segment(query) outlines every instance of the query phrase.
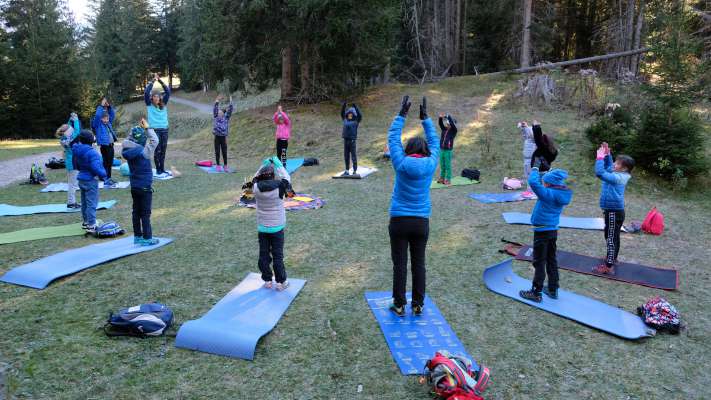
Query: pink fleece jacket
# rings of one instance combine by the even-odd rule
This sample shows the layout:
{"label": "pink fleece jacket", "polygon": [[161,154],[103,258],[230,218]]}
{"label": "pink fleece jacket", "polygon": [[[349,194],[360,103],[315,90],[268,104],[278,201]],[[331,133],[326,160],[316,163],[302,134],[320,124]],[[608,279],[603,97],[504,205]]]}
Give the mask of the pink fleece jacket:
{"label": "pink fleece jacket", "polygon": [[273,120],[277,127],[276,130],[276,139],[284,139],[288,140],[290,138],[291,128],[290,120],[287,114],[284,112],[281,113],[283,120],[279,122],[279,117],[280,113],[276,112],[273,117]]}

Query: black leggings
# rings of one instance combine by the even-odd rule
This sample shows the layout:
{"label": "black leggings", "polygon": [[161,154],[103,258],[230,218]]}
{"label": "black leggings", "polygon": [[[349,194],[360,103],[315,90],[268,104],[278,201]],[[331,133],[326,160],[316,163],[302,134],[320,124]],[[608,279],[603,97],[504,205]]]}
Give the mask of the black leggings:
{"label": "black leggings", "polygon": [[112,174],[111,175],[112,170],[114,155],[114,147],[113,143],[108,145],[100,145],[100,152],[102,156],[103,166],[106,172],[107,178],[111,178]]}
{"label": "black leggings", "polygon": [[347,172],[350,168],[350,163],[352,160],[353,166],[353,172],[355,173],[357,169],[357,164],[356,143],[356,139],[344,139],[344,152],[345,168]]}
{"label": "black leggings", "polygon": [[400,307],[407,304],[406,295],[408,252],[409,246],[412,276],[412,305],[424,305],[426,279],[425,254],[429,231],[429,219],[418,217],[390,217],[389,230],[393,268],[393,299],[396,306]]}
{"label": "black leggings", "polygon": [[[262,280],[266,282],[270,282],[274,276],[277,283],[282,283],[287,280],[286,272],[283,260],[283,252],[285,237],[283,229],[275,233],[266,233],[258,232],[259,248],[259,255],[258,266],[261,273]],[[273,264],[274,274],[272,271],[270,264]]]}
{"label": "black leggings", "polygon": [[277,139],[276,144],[276,154],[282,163],[283,166],[286,167],[287,156],[288,140],[286,139]]}
{"label": "black leggings", "polygon": [[548,276],[548,286],[551,291],[557,290],[559,286],[559,280],[558,267],[556,255],[557,247],[557,230],[534,232],[533,253],[533,264],[535,271],[533,281],[533,290],[539,293],[542,291],[544,282],[546,275]]}
{"label": "black leggings", "polygon": [[152,204],[152,196],[153,190],[150,188],[131,188],[131,193],[133,200],[132,223],[133,223],[134,237],[143,237],[144,239],[148,239],[152,238],[152,230],[150,220]]}
{"label": "black leggings", "polygon": [[168,134],[169,132],[167,128],[156,128],[155,131],[159,139],[159,143],[156,148],[154,154],[154,159],[156,170],[156,174],[160,174],[165,172],[165,168],[164,164],[167,150],[168,140]]}
{"label": "black leggings", "polygon": [[220,165],[220,152],[224,160],[224,165],[227,165],[227,147],[226,136],[219,136],[215,135],[214,138],[214,143],[216,163],[218,165]]}
{"label": "black leggings", "polygon": [[609,266],[611,266],[615,264],[617,260],[620,247],[620,232],[625,218],[625,214],[624,210],[620,211],[616,211],[602,210],[604,211],[606,248],[607,252],[605,263]]}

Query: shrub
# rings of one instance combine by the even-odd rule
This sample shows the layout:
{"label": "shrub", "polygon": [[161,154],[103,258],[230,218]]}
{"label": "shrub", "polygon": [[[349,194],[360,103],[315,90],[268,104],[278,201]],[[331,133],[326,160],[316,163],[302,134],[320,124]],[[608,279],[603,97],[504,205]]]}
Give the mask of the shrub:
{"label": "shrub", "polygon": [[586,137],[596,146],[603,142],[607,142],[614,153],[628,153],[636,132],[633,128],[633,118],[630,112],[620,107],[613,111],[611,115],[605,115],[599,119],[586,129]]}

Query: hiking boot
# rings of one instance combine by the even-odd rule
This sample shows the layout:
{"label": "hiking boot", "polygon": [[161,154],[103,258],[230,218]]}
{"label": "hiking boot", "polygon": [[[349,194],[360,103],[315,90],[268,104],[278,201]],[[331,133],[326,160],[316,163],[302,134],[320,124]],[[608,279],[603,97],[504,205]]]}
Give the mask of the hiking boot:
{"label": "hiking boot", "polygon": [[609,275],[613,275],[614,273],[614,268],[613,266],[609,266],[605,263],[596,266],[591,270],[595,273]]}
{"label": "hiking boot", "polygon": [[155,245],[159,243],[159,239],[155,238],[151,238],[147,239],[144,238],[140,244],[143,246],[151,246]]}
{"label": "hiking boot", "polygon": [[263,287],[267,289],[272,289],[273,287],[273,281],[269,280],[271,281],[264,281]]}
{"label": "hiking boot", "polygon": [[276,283],[276,290],[279,291],[283,291],[287,289],[290,285],[291,284],[287,281],[282,282],[284,283]]}
{"label": "hiking boot", "polygon": [[557,289],[555,289],[553,290],[547,287],[543,289],[543,293],[545,294],[552,299],[558,299]]}
{"label": "hiking boot", "polygon": [[539,303],[543,300],[542,299],[541,293],[533,290],[529,290],[523,291],[523,290],[519,292],[520,297],[535,302]]}
{"label": "hiking boot", "polygon": [[404,306],[397,307],[393,302],[389,307],[389,310],[395,314],[400,317],[404,317],[405,315],[405,310]]}
{"label": "hiking boot", "polygon": [[412,311],[415,316],[421,316],[423,311],[423,306],[421,305],[412,305]]}

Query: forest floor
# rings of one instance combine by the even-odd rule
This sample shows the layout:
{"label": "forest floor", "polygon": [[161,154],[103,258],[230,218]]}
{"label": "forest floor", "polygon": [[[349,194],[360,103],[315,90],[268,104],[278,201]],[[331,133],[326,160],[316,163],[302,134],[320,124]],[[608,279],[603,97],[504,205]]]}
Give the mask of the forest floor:
{"label": "forest floor", "polygon": [[[677,336],[664,334],[638,341],[626,341],[490,292],[480,278],[485,268],[508,258],[499,253],[501,237],[527,243],[533,238],[529,227],[504,224],[501,211],[531,212],[534,202],[483,205],[467,197],[470,192],[499,192],[502,177],[521,175],[521,142],[516,121],[537,118],[561,146],[556,166],[569,170],[574,197],[566,215],[599,217],[599,183],[593,173],[594,150],[582,132],[591,121],[570,110],[523,106],[509,101],[515,81],[462,77],[422,86],[392,85],[377,87],[355,100],[365,115],[359,131],[359,164],[379,167],[379,172],[361,181],[332,180],[331,175],[343,169],[339,104],[333,103],[286,107],[294,125],[289,155],[319,158],[320,166],[302,168],[293,174],[295,190],[323,197],[328,202],[323,209],[288,213],[285,259],[289,277],[309,280],[273,331],[259,341],[253,362],[175,348],[172,335],[153,339],[108,339],[101,330],[108,311],[149,301],[161,301],[175,310],[177,330],[183,322],[200,317],[258,265],[255,211],[234,206],[241,184],[274,149],[273,105],[238,113],[232,119],[229,140],[230,163],[238,173],[208,175],[193,166],[194,161],[213,157],[212,135],[208,127],[168,150],[168,162],[184,172],[181,178],[154,184],[153,213],[154,235],[175,238],[175,242],[158,250],[109,262],[55,282],[42,291],[0,283],[0,360],[10,398],[93,399],[117,398],[184,399],[431,399],[426,387],[400,373],[363,295],[366,290],[391,290],[392,268],[387,228],[393,171],[381,157],[389,124],[398,110],[401,96],[407,93],[415,100],[405,132],[407,136],[422,132],[417,115],[418,97],[428,95],[431,117],[443,110],[457,117],[460,129],[455,148],[454,171],[473,166],[482,171],[482,184],[432,191],[432,212],[427,259],[427,291],[471,355],[493,371],[486,399],[702,399],[711,397],[710,347],[711,316],[708,312],[711,200],[708,185],[689,193],[674,192],[637,170],[626,194],[628,220],[641,220],[652,206],[657,206],[667,217],[663,236],[623,235],[621,260],[680,269],[680,290],[669,292],[561,271],[562,288],[632,311],[650,297],[661,294],[678,307],[689,328]],[[0,245],[0,273],[37,258],[96,242],[84,236]],[[558,244],[561,249],[594,256],[605,252],[602,231],[560,230]],[[14,185],[0,189],[0,203],[35,204],[63,202],[64,193],[39,194],[36,187]],[[51,214],[2,218],[1,232],[76,222],[77,214]],[[129,190],[102,192],[102,200],[118,199],[116,207],[98,213],[99,218],[116,220],[130,231],[131,200]],[[529,263],[514,262],[516,272],[530,279],[532,273]],[[50,182],[63,181],[62,171],[49,171]]]}

